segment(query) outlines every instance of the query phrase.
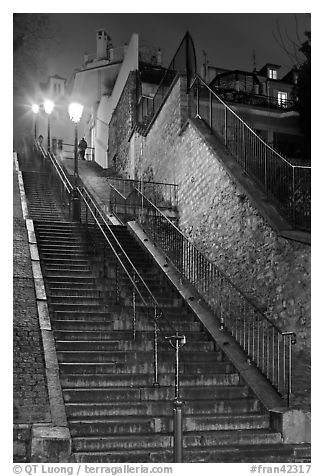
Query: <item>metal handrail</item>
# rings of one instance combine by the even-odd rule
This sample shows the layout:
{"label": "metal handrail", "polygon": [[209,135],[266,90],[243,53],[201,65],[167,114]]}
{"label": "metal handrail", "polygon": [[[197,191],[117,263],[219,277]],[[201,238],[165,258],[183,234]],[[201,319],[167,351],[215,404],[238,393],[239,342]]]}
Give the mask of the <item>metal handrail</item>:
{"label": "metal handrail", "polygon": [[163,185],[172,186],[176,188],[178,188],[178,186],[179,185],[165,182],[160,182],[143,180],[139,180],[123,178],[111,176],[110,178],[108,175],[107,180],[113,180],[127,182],[136,183],[140,183],[156,185]]}
{"label": "metal handrail", "polygon": [[110,186],[113,186],[114,189],[123,195],[123,198],[127,198],[127,197],[137,186],[141,190],[152,199],[153,199],[155,204],[159,203],[161,207],[162,206],[172,207],[177,206],[178,200],[178,185],[169,183],[162,182],[148,181],[142,180],[126,179],[118,177],[107,177],[107,181]]}
{"label": "metal handrail", "polygon": [[[206,257],[201,252],[197,247],[197,246],[190,242],[186,236],[167,216],[146,197],[142,193],[139,189],[136,189],[137,193],[143,197],[145,201],[149,203],[150,207],[154,209],[156,213],[161,215],[166,222],[180,235],[182,236],[182,239],[189,243],[192,248],[196,250],[196,252],[200,254],[208,264],[214,266],[222,276],[225,279],[235,288],[237,292],[241,294],[244,299],[259,312],[263,314],[262,310],[239,288],[216,264]],[[282,331],[274,324],[273,324],[271,320],[264,315],[264,318],[280,332]],[[144,213],[142,210],[142,217]]]}
{"label": "metal handrail", "polygon": [[295,227],[306,230],[310,230],[310,191],[311,167],[307,165],[298,165],[291,162],[267,143],[227,104],[212,90],[200,76],[196,75],[190,86],[190,91],[193,91],[196,104],[194,115],[207,123],[210,128],[223,142],[226,148],[238,163],[243,167],[245,172],[249,175],[263,188],[267,195],[276,205],[289,222]]}
{"label": "metal handrail", "polygon": [[[142,284],[152,300],[154,304],[159,311],[160,316],[164,318],[165,322],[167,322],[172,332],[177,332],[176,330],[163,313],[158,302],[153,294],[142,277],[140,273],[134,264],[130,259],[113,231],[111,226],[107,222],[105,217],[87,190],[78,188],[78,191],[84,202],[89,209],[102,233],[107,241],[123,269],[129,278],[132,284],[140,296],[145,306],[149,307],[137,285],[132,276],[136,276],[141,284]],[[120,254],[115,250],[111,242],[97,219],[97,215],[101,218],[107,228],[115,243],[118,247]],[[130,274],[122,262],[120,252],[131,267],[132,273]],[[93,213],[89,205],[88,200],[96,211],[96,214]],[[159,330],[163,333],[162,329]]]}
{"label": "metal handrail", "polygon": [[[131,283],[133,290],[133,338],[136,339],[136,297],[135,292],[137,293],[145,307],[148,318],[154,320],[153,351],[154,375],[153,386],[159,386],[158,357],[158,332],[171,344],[170,338],[165,333],[162,326],[160,324],[160,320],[167,324],[169,331],[178,335],[180,334],[169,321],[163,312],[160,306],[139,272],[130,259],[117,238],[108,224],[105,218],[87,190],[78,188],[77,190],[87,208],[90,212],[103,236],[106,241],[115,255],[116,263],[118,262]],[[152,300],[154,308],[154,316],[150,311],[150,306],[147,302],[138,286],[137,278]],[[98,215],[103,221],[107,230],[109,231],[118,247],[118,252],[114,247],[97,218]],[[122,254],[131,268],[131,273],[127,268],[121,258]],[[93,212],[88,201],[89,200],[95,211]],[[178,375],[174,378],[177,382]],[[116,268],[116,277],[118,276]],[[115,284],[117,289],[118,283]]]}
{"label": "metal handrail", "polygon": [[[268,96],[264,94],[259,94],[238,90],[231,88],[226,88],[215,86],[215,93],[219,96],[225,96],[225,99],[231,102],[263,107],[267,106],[275,109],[286,110],[290,110],[296,105],[295,101],[291,99],[283,100],[280,102],[278,102],[278,98],[274,96]],[[211,87],[212,91],[214,89]],[[255,102],[252,101],[255,100]]]}
{"label": "metal handrail", "polygon": [[[69,146],[74,148],[76,146],[73,144],[65,143],[65,142],[61,145],[65,146]],[[93,147],[87,146],[87,149],[94,150],[96,149]]]}
{"label": "metal handrail", "polygon": [[257,134],[239,115],[215,93],[201,77],[197,73],[190,86],[190,90],[194,85],[197,79],[202,82],[205,87],[215,96],[218,101],[222,103],[222,105],[234,115],[258,140],[272,152],[277,155],[280,159],[284,161],[292,167],[304,168],[311,169],[311,166],[301,166],[292,164],[284,157],[280,153],[274,149]]}
{"label": "metal handrail", "polygon": [[63,184],[67,191],[70,192],[73,188],[73,187],[66,174],[62,167],[57,161],[54,154],[51,152],[46,151],[43,146],[39,145],[37,141],[35,139],[34,144],[38,150],[42,153],[44,160],[47,156],[51,162],[57,173],[60,177]]}
{"label": "metal handrail", "polygon": [[231,333],[248,355],[248,360],[256,365],[283,397],[287,399],[288,406],[290,404],[292,387],[291,374],[292,374],[291,347],[297,340],[293,331],[283,332],[254,303],[244,292],[240,290],[226,274],[200,252],[188,239],[176,225],[137,188],[138,200],[133,206],[129,205],[128,216],[133,209],[133,219],[138,219],[147,233],[168,257],[181,274],[193,284],[214,313],[219,317],[220,327]]}
{"label": "metal handrail", "polygon": [[[84,188],[73,188],[56,158],[55,155],[42,149],[42,152],[45,159],[49,159],[46,163],[52,165],[52,170],[56,172],[56,176],[61,184],[63,183],[66,189],[70,187],[70,195],[75,199],[77,194],[80,197],[81,201],[90,213],[106,242],[112,251],[118,264],[122,269],[128,278],[132,287],[133,291],[134,316],[133,317],[133,335],[135,340],[136,334],[136,300],[135,293],[139,296],[146,310],[147,315],[154,323],[154,341],[153,345],[154,359],[154,381],[153,385],[159,385],[158,364],[158,333],[171,344],[171,339],[170,334],[178,336],[182,339],[186,338],[178,332],[163,312],[158,302],[136,267],[130,259],[117,238],[100,209],[88,191]],[[153,304],[151,305],[147,302],[139,285],[143,287]],[[166,335],[165,330],[162,325],[162,322],[166,324],[168,335]],[[106,231],[109,231],[110,235],[113,239],[115,246],[112,241],[107,235]],[[86,213],[87,226],[88,224],[88,214]],[[154,316],[151,312],[152,307],[154,308]],[[178,374],[174,379],[178,382]],[[98,216],[102,223],[99,223]],[[116,268],[116,280],[117,278],[117,270]],[[176,392],[180,391],[177,387]],[[65,180],[69,186],[66,186]],[[115,284],[117,289],[118,283]],[[122,256],[126,262],[123,261]]]}

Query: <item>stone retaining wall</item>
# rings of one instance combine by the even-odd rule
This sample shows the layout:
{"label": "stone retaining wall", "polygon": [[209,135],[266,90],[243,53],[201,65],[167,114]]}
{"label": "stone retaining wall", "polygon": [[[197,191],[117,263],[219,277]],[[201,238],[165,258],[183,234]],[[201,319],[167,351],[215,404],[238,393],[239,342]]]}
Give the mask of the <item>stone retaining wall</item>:
{"label": "stone retaining wall", "polygon": [[136,93],[136,72],[132,71],[129,75],[121,96],[112,116],[109,126],[108,153],[108,164],[115,165],[118,170],[125,170],[125,163],[129,156],[129,142],[128,140],[135,121]]}
{"label": "stone retaining wall", "polygon": [[[134,132],[135,167],[138,175],[149,176],[158,181],[179,184],[179,197],[180,227],[202,252],[218,266],[283,330],[296,332],[297,336],[296,350],[310,352],[310,246],[281,237],[265,220],[255,205],[251,203],[241,186],[230,176],[219,157],[218,152],[210,147],[203,136],[190,121],[186,123],[188,100],[185,90],[185,82],[181,79],[176,83],[145,138]],[[128,173],[131,166],[126,156],[121,159],[123,170]]]}

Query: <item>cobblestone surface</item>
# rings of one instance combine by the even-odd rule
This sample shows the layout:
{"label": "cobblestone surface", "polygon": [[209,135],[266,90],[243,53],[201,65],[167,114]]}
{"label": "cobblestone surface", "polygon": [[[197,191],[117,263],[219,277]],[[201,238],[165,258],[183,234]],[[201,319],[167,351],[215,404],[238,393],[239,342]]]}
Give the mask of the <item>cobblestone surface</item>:
{"label": "cobblestone surface", "polygon": [[[37,309],[26,227],[22,216],[19,198],[19,192],[16,174],[14,172],[14,212],[13,235],[14,240],[13,253],[13,345],[14,352],[13,357],[13,383],[14,423],[46,422],[50,421],[50,416],[45,374],[45,368],[41,338],[38,321]],[[22,448],[22,442],[17,442],[17,449]]]}

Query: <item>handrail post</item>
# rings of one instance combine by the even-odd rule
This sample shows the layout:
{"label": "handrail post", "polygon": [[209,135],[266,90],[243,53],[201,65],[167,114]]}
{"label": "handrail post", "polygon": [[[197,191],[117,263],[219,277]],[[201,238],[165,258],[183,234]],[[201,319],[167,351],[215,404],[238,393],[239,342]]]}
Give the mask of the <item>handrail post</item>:
{"label": "handrail post", "polygon": [[119,304],[119,276],[118,261],[119,260],[115,259],[115,291],[116,303]]}
{"label": "handrail post", "polygon": [[227,108],[225,105],[224,110],[224,138],[225,146],[227,149]]}
{"label": "handrail post", "polygon": [[292,174],[293,172],[292,181],[292,195],[293,193],[292,202],[292,209],[293,214],[292,219],[294,227],[296,224],[296,210],[295,195],[296,191],[295,190],[295,166],[292,166]]}
{"label": "handrail post", "polygon": [[268,178],[267,174],[268,158],[268,152],[266,148],[265,149],[265,157],[264,174],[264,181],[266,194],[268,195]]}
{"label": "handrail post", "polygon": [[209,91],[209,124],[211,131],[212,129],[212,93],[213,92]]}
{"label": "handrail post", "polygon": [[158,329],[156,320],[157,318],[157,311],[156,306],[155,304],[154,311],[154,338],[153,343],[154,363],[154,378],[153,387],[159,387],[158,374]]}
{"label": "handrail post", "polygon": [[[292,347],[296,342],[296,337],[295,333],[291,332],[286,332],[282,333],[284,341],[284,349],[285,347],[285,339],[287,336],[289,340],[288,343],[288,352],[287,373],[287,387],[285,380],[283,383],[284,387],[286,387],[287,391],[286,395],[287,399],[287,403],[288,407],[291,405],[292,387]],[[286,364],[285,360],[283,363],[283,368],[285,368]]]}
{"label": "handrail post", "polygon": [[[133,339],[135,342],[136,338],[136,294],[135,287],[133,287],[132,298],[133,316]],[[135,285],[136,283],[136,277],[134,272],[133,278]]]}
{"label": "handrail post", "polygon": [[196,117],[200,118],[199,109],[199,99],[200,101],[199,94],[199,81],[197,81],[196,92]]}
{"label": "handrail post", "polygon": [[[175,336],[166,337],[170,344],[175,350],[175,394],[173,402],[173,411],[174,453],[174,463],[182,463],[183,459],[183,407],[184,403],[180,396],[179,364],[179,353],[180,349],[186,342],[186,337],[176,332]],[[174,343],[171,341],[174,340]]]}

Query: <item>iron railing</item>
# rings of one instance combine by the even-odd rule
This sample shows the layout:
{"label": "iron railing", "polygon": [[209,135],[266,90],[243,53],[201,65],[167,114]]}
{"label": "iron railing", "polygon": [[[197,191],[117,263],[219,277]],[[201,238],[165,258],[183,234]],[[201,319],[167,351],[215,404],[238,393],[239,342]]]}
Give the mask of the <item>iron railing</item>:
{"label": "iron railing", "polygon": [[234,89],[227,89],[214,86],[211,88],[222,100],[226,101],[249,105],[274,108],[274,109],[287,110],[293,109],[296,105],[295,101],[291,99],[284,99],[280,100],[276,97],[272,96],[268,96],[263,94],[257,94],[250,92],[242,91],[238,91]]}
{"label": "iron railing", "polygon": [[[69,158],[73,159],[74,157],[74,144],[64,143],[63,144],[63,148],[61,152],[64,158]],[[95,149],[91,147],[87,147],[85,154],[85,159],[89,161],[94,161],[95,159]]]}
{"label": "iron railing", "polygon": [[[286,399],[289,406],[291,400],[292,382],[291,383],[292,369],[291,347],[295,342],[295,334],[291,332],[283,332],[273,323],[266,316],[232,281],[225,273],[209,260],[193,245],[173,222],[146,197],[137,189],[132,201],[127,203],[123,210],[119,203],[111,201],[112,211],[123,220],[139,220],[145,231],[167,256],[180,273],[194,286],[218,319],[221,330],[226,329],[236,340],[245,351],[249,360],[255,364],[277,390],[282,397]],[[115,189],[113,193],[119,193]]]}
{"label": "iron railing", "polygon": [[163,208],[174,208],[178,206],[178,185],[174,184],[141,180],[119,178],[115,177],[108,177],[107,182],[120,192],[122,196],[126,198],[137,188],[157,206]]}
{"label": "iron railing", "polygon": [[214,133],[220,138],[228,151],[243,168],[246,173],[254,179],[265,192],[267,196],[277,207],[286,219],[296,228],[309,231],[311,223],[311,209],[310,204],[311,194],[310,190],[311,184],[311,167],[293,164],[270,146],[257,135],[250,126],[243,121],[200,77],[196,76],[190,87],[191,112],[193,116],[203,119]]}
{"label": "iron railing", "polygon": [[137,106],[137,121],[145,126],[148,125],[161,106],[170,90],[178,74],[182,74],[186,75],[187,83],[187,90],[189,90],[189,86],[196,74],[196,56],[194,44],[191,36],[188,31],[186,33],[173,57],[169,66],[165,71],[153,98],[149,98],[140,94]]}
{"label": "iron railing", "polygon": [[[134,341],[136,338],[136,331],[137,315],[139,307],[143,309],[153,326],[153,341],[154,385],[159,385],[159,362],[158,358],[159,350],[159,342],[167,340],[173,348],[173,340],[185,341],[185,337],[179,332],[168,319],[154,295],[146,283],[137,267],[131,261],[106,218],[92,197],[85,188],[77,188],[73,187],[60,164],[52,153],[48,153],[45,149],[36,144],[44,159],[43,164],[46,170],[50,174],[52,186],[61,192],[61,198],[69,197],[69,204],[78,194],[80,201],[80,222],[85,225],[89,232],[89,236],[93,241],[94,249],[103,253],[103,267],[105,278],[110,279],[110,284],[113,284],[116,303],[120,300],[122,290],[129,289],[132,297],[129,303],[132,307],[133,315],[132,325]],[[179,396],[179,369],[177,365],[175,380],[176,384],[175,391],[175,397]],[[108,268],[113,269],[112,275],[108,276]],[[110,267],[106,265],[110,260]]]}
{"label": "iron railing", "polygon": [[[68,207],[69,215],[71,214],[72,197],[72,193],[73,187],[71,183],[64,170],[60,164],[56,159],[54,154],[48,152],[45,148],[41,146],[35,141],[35,146],[39,152],[41,156],[44,170],[46,171],[47,175],[50,179],[51,184],[54,189],[56,194],[65,207]],[[56,178],[59,177],[59,180]]]}

